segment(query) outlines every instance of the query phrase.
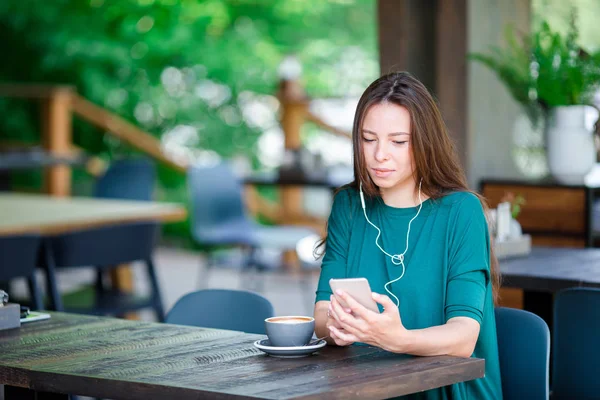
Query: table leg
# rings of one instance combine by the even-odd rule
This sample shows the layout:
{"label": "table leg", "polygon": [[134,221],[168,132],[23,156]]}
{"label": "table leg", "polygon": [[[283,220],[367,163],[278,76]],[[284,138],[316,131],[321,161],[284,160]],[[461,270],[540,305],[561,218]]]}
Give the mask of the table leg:
{"label": "table leg", "polygon": [[12,386],[4,385],[4,400],[69,400],[69,394],[64,394],[44,392],[39,392],[31,389]]}
{"label": "table leg", "polygon": [[[110,275],[112,286],[113,287],[124,293],[130,294],[134,292],[133,274],[132,267],[127,264],[121,264],[115,268],[110,271]],[[134,313],[128,313],[123,316],[127,319],[135,320],[139,319],[138,314]]]}
{"label": "table leg", "polygon": [[11,176],[10,172],[6,171],[0,171],[0,191],[10,191],[11,187]]}
{"label": "table leg", "polygon": [[[302,189],[298,187],[281,187],[281,198],[282,210],[283,224],[292,224],[297,217],[303,213],[302,194]],[[295,250],[283,252],[283,263],[293,271],[298,271],[300,268],[300,263]]]}
{"label": "table leg", "polygon": [[110,275],[113,286],[114,287],[125,293],[133,293],[133,272],[128,264],[121,264],[115,268],[110,271]]}

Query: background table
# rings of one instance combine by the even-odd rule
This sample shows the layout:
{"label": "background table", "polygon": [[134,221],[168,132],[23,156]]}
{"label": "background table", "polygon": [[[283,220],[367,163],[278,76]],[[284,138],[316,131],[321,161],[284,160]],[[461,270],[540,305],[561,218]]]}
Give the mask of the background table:
{"label": "background table", "polygon": [[531,254],[525,257],[504,260],[500,260],[500,269],[503,280],[502,286],[524,289],[524,309],[534,312],[540,316],[552,327],[552,315],[553,293],[559,290],[574,287],[600,287],[600,249],[588,248],[563,248],[533,247]]}
{"label": "background table", "polygon": [[176,204],[122,200],[103,199],[80,197],[58,198],[44,195],[0,193],[0,235],[11,235],[27,233],[39,233],[46,235],[65,233],[77,230],[113,224],[148,221],[169,222],[181,221],[187,216],[184,206]]}
{"label": "background table", "polygon": [[[182,205],[165,203],[76,197],[59,198],[45,195],[7,193],[0,193],[0,236],[7,236],[34,233],[44,235],[62,234],[84,229],[95,228],[110,225],[149,221],[164,222],[174,222],[184,220],[187,214],[186,210]],[[116,287],[125,292],[131,292],[133,288],[133,279],[131,270],[124,266],[115,270],[112,276]]]}
{"label": "background table", "polygon": [[[325,347],[319,354],[303,358],[287,359],[269,357],[253,347],[253,341],[264,337],[237,332],[59,313],[53,313],[50,320],[29,323],[18,329],[0,332],[0,384],[6,384],[6,399],[32,397],[38,391],[38,399],[49,393],[68,393],[115,399],[175,398],[180,399],[212,398],[223,399],[249,398],[258,399],[344,399],[387,398],[421,391],[481,377],[484,373],[484,359],[449,357],[413,357],[393,354],[371,346],[354,346],[347,348]],[[47,397],[55,399],[67,397],[54,394]]]}

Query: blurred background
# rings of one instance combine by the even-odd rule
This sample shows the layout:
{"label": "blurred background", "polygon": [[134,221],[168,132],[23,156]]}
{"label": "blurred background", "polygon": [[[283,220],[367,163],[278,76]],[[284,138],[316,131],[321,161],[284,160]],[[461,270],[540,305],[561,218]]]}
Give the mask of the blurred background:
{"label": "blurred background", "polygon": [[[542,85],[533,87],[529,48],[523,50],[522,43],[555,39],[593,61],[600,47],[599,2],[594,0],[396,0],[55,0],[51,1],[7,0],[0,2],[0,46],[4,58],[0,67],[0,161],[29,164],[27,168],[1,168],[3,190],[22,193],[44,193],[60,197],[93,196],[97,179],[117,160],[146,156],[156,162],[157,178],[152,198],[159,203],[181,203],[188,211],[186,218],[162,226],[160,257],[190,250],[190,260],[196,260],[196,251],[205,251],[211,247],[194,236],[187,168],[192,165],[210,166],[226,161],[244,185],[244,201],[251,218],[268,226],[287,224],[308,227],[315,235],[323,235],[334,187],[352,180],[350,131],[356,102],[366,86],[381,74],[394,70],[408,70],[422,80],[437,97],[472,187],[477,190],[485,179],[533,180],[551,177],[545,135],[546,126],[535,119],[536,107],[577,104],[579,100],[554,104],[542,101]],[[293,165],[303,167],[296,187],[285,186],[282,170]],[[589,101],[597,103],[597,70],[589,73]],[[35,164],[34,157],[65,156],[64,165]],[[311,265],[312,241],[298,258]],[[66,93],[69,99],[61,109],[60,96]],[[43,105],[56,97],[55,109]],[[172,303],[181,293],[181,289],[165,302]]]}
{"label": "blurred background", "polygon": [[[119,1],[60,1],[4,1],[0,7],[1,43],[8,61],[1,66],[0,79],[5,82],[73,85],[79,95],[127,120],[160,140],[163,150],[175,159],[201,162],[221,158],[233,160],[239,172],[274,169],[281,164],[284,152],[284,136],[278,121],[280,103],[276,96],[281,78],[299,79],[306,91],[316,101],[312,106],[333,124],[349,128],[356,98],[379,73],[377,52],[376,1],[165,1],[161,0]],[[39,105],[28,100],[0,98],[0,114],[7,116],[0,123],[2,142],[35,145],[41,143]],[[106,162],[136,152],[134,148],[84,121],[74,118],[72,140],[74,145]],[[328,165],[350,164],[350,142],[330,137],[314,125],[306,124],[302,129],[302,143]],[[167,201],[187,201],[185,175],[160,166],[157,199]],[[41,190],[43,171],[28,171],[11,177],[13,188],[23,190]],[[85,169],[73,168],[72,195],[85,195],[91,193],[92,179]],[[165,227],[165,238],[186,239],[190,229],[182,223]],[[337,150],[329,144],[341,142]]]}

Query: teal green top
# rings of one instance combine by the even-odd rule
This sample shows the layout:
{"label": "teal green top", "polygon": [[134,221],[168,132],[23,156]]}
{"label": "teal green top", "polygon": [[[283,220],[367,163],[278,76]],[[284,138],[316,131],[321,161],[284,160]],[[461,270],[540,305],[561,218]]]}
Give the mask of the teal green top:
{"label": "teal green top", "polygon": [[[485,377],[421,393],[409,398],[430,399],[502,399],[502,393],[489,260],[490,243],[487,224],[481,203],[475,195],[467,192],[456,192],[435,200],[429,199],[424,202],[419,216],[412,222],[408,250],[405,256],[405,273],[402,279],[388,286],[399,300],[402,322],[407,329],[420,329],[444,324],[451,318],[460,316],[472,318],[480,324],[480,333],[472,357],[485,359]],[[336,194],[328,222],[328,237],[315,301],[329,300],[331,293],[328,279],[366,277],[374,292],[389,295],[383,287],[386,283],[400,276],[403,267],[395,265],[375,245],[377,231],[365,220],[357,189],[347,188]],[[405,251],[408,222],[416,215],[418,207],[396,208],[386,205],[381,198],[365,198],[367,215],[372,222],[382,230],[379,245],[389,254],[401,254]]]}

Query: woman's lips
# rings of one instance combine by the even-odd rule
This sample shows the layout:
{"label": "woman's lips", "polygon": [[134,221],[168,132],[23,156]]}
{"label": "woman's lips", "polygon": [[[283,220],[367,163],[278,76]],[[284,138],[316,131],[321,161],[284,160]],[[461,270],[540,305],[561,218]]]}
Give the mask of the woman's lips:
{"label": "woman's lips", "polygon": [[394,170],[383,168],[373,168],[372,170],[374,171],[376,176],[384,178],[389,176],[390,175],[394,172]]}

